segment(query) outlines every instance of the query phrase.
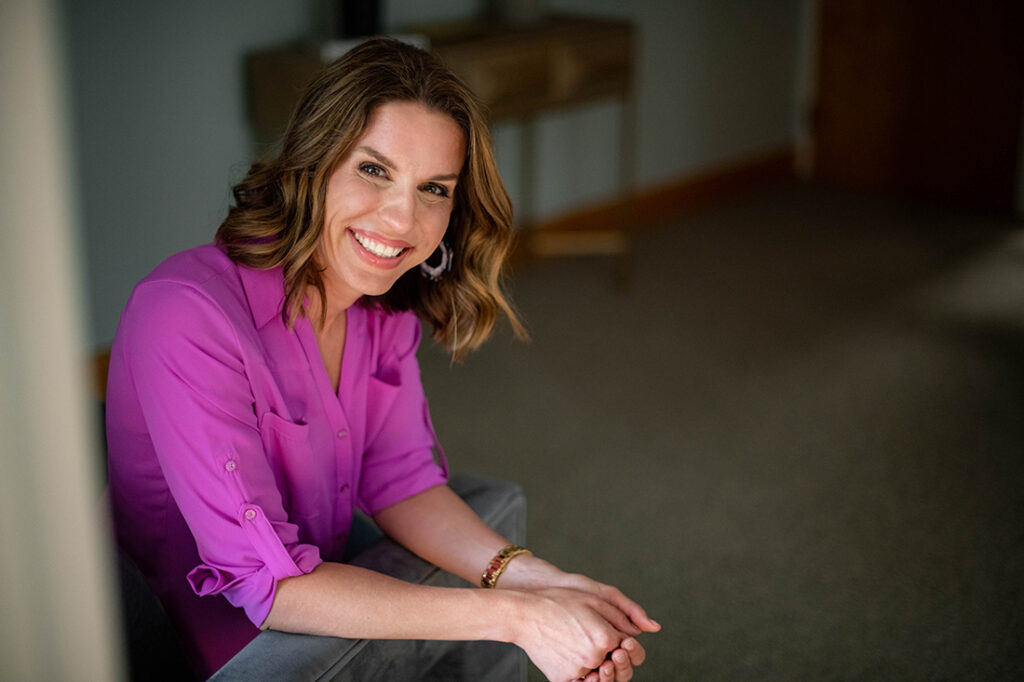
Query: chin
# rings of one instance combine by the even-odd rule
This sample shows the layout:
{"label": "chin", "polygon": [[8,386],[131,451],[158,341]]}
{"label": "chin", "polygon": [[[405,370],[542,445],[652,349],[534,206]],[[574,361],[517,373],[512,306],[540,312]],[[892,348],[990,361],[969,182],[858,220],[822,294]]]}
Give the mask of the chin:
{"label": "chin", "polygon": [[382,296],[388,293],[393,288],[400,278],[398,277],[385,283],[376,282],[370,283],[360,289],[364,296]]}

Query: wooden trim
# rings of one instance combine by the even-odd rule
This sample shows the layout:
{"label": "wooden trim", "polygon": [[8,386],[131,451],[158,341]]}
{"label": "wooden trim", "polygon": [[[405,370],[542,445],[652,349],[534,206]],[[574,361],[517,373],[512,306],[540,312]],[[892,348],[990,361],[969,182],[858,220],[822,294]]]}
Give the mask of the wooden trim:
{"label": "wooden trim", "polygon": [[732,197],[754,188],[787,181],[794,180],[794,151],[789,147],[764,154],[746,158],[698,171],[661,186],[643,190],[622,201],[609,201],[585,207],[576,211],[540,221],[528,228],[539,231],[592,231],[596,232],[630,230],[675,217],[688,210]]}
{"label": "wooden trim", "polygon": [[106,395],[107,380],[110,360],[110,351],[107,349],[98,352],[93,355],[91,364],[92,386],[94,397],[101,402],[105,401]]}
{"label": "wooden trim", "polygon": [[630,245],[626,230],[616,229],[584,230],[580,229],[562,230],[537,230],[530,234],[529,244],[530,254],[539,257],[545,257],[565,255],[614,255],[626,252]]}
{"label": "wooden trim", "polygon": [[667,184],[639,191],[621,199],[605,201],[525,226],[521,231],[510,260],[513,269],[534,259],[556,256],[627,254],[630,249],[630,233],[684,213],[697,207],[728,199],[755,188],[795,180],[795,151],[789,146],[769,152],[732,161],[689,174]]}

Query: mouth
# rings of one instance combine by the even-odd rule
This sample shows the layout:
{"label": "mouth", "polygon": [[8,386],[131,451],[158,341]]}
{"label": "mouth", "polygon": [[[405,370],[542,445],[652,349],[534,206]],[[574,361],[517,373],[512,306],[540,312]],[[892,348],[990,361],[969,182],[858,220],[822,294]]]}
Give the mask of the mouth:
{"label": "mouth", "polygon": [[390,259],[399,257],[406,249],[405,248],[389,246],[374,240],[353,230],[353,235],[357,243],[370,253],[378,257]]}
{"label": "mouth", "polygon": [[388,260],[396,260],[409,249],[408,248],[389,245],[371,238],[354,230],[350,230],[354,240],[365,253],[379,259]]}

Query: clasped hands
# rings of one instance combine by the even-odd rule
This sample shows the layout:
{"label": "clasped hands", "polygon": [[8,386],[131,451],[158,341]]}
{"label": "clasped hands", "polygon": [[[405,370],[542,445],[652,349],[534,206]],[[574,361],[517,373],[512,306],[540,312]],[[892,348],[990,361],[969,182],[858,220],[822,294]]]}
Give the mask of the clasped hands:
{"label": "clasped hands", "polygon": [[498,588],[520,591],[523,597],[518,614],[522,622],[515,640],[551,682],[625,682],[633,678],[633,669],[643,663],[647,652],[635,637],[643,632],[657,632],[662,627],[647,615],[645,610],[614,587],[603,584],[581,575],[565,573],[547,562],[532,556],[516,558],[498,582]]}

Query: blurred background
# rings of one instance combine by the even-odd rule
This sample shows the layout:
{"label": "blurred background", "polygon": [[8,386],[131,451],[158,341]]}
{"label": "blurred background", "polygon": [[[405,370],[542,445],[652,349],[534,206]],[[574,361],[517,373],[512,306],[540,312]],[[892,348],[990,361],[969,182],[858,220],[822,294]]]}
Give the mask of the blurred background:
{"label": "blurred background", "polygon": [[[461,366],[426,342],[420,357],[435,422],[453,467],[517,479],[527,489],[530,547],[562,566],[615,584],[644,604],[666,629],[644,641],[651,655],[636,679],[1018,679],[1024,672],[1022,473],[1024,385],[1024,163],[1024,10],[1011,0],[964,3],[864,0],[550,0],[521,2],[381,0],[374,18],[378,31],[428,39],[489,103],[498,162],[524,228],[510,284],[533,341],[516,343],[506,329]],[[101,488],[92,377],[76,370],[105,352],[132,286],[169,254],[211,240],[237,183],[282,122],[275,108],[350,30],[342,2],[261,0],[155,2],[11,0],[2,9],[3,305],[3,534],[3,650],[0,677],[15,679],[112,679],[121,674],[116,626],[111,626],[103,519],[93,503]]]}

